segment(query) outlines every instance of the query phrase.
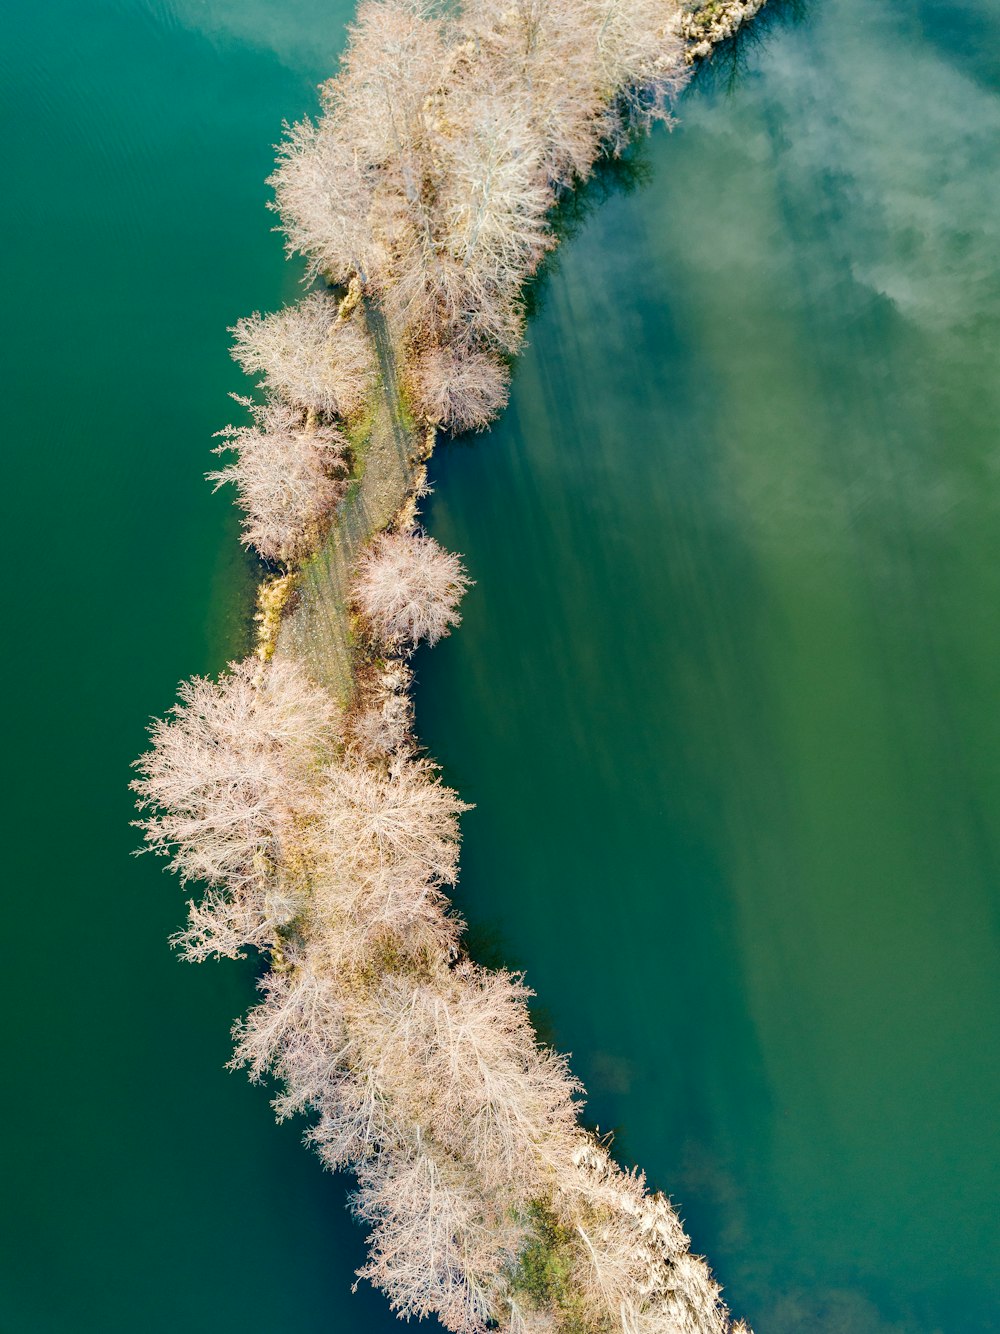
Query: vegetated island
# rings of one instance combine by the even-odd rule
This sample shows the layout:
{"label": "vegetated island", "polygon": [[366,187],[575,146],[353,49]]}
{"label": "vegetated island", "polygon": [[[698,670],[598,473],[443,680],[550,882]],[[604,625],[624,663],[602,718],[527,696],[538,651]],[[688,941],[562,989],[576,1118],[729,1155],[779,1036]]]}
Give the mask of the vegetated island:
{"label": "vegetated island", "polygon": [[668,112],[692,65],[761,8],[764,0],[733,0],[692,9],[674,0],[469,0],[446,6],[414,0],[363,0],[338,75],[321,87],[322,115],[288,128],[271,182],[290,251],[307,256],[313,288],[297,305],[236,324],[234,356],[261,388],[244,424],[225,429],[219,451],[233,457],[210,477],[236,486],[245,539],[271,567],[259,591],[257,652],[218,678],[187,681],[167,718],[155,722],[134,783],[147,848],[166,856],[182,880],[206,887],[174,944],[193,962],[258,950],[268,961],[260,1003],[236,1024],[234,1066],[278,1080],[277,1116],[309,1115],[307,1138],[327,1165],[355,1173],[354,1213],[370,1227],[368,1262],[358,1274],[382,1289],[402,1317],[437,1315],[450,1331],[737,1334],[705,1260],[696,1256],[669,1200],[619,1164],[579,1120],[581,1087],[562,1056],[538,1043],[522,977],[477,966],[463,951],[463,924],[445,894],[457,882],[461,801],[418,748],[413,732],[409,656],[419,641],[436,642],[459,622],[458,603],[469,581],[461,562],[417,527],[416,510],[436,432],[482,429],[506,404],[510,361],[523,342],[523,286],[555,243],[550,216],[558,198]]}

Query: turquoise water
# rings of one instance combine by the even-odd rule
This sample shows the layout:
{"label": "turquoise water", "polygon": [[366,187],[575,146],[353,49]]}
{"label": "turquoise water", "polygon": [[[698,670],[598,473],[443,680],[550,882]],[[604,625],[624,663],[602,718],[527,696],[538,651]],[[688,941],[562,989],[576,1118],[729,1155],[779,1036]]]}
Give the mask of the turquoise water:
{"label": "turquoise water", "polygon": [[2,1108],[5,1206],[0,1245],[0,1328],[6,1334],[157,1334],[230,1330],[369,1331],[396,1327],[375,1294],[349,1295],[363,1240],[343,1212],[344,1192],[299,1145],[295,1127],[275,1128],[264,1092],[225,1072],[229,1025],[254,995],[251,969],[183,967],[165,943],[183,915],[183,895],[152,859],[133,860],[127,780],[147,716],[168,706],[181,676],[215,669],[244,649],[251,583],[227,501],[204,484],[211,433],[227,420],[227,391],[242,387],[227,354],[225,328],[249,308],[275,305],[295,286],[264,208],[266,177],[283,116],[302,113],[342,42],[347,6],[267,4],[168,6],[69,0],[7,11],[0,60],[6,151],[3,255],[9,324],[4,344],[8,587],[6,675],[6,1052]]}
{"label": "turquoise water", "polygon": [[[540,994],[539,1021],[589,1084],[591,1117],[678,1199],[695,1239],[758,1332],[977,1334],[1000,1327],[995,1108],[998,1100],[997,501],[1000,16],[986,3],[917,3],[880,13],[856,0],[832,0],[773,32],[733,83],[701,81],[685,98],[682,127],[640,153],[640,184],[589,211],[543,284],[509,414],[492,433],[440,453],[427,522],[465,555],[476,583],[461,632],[419,661],[421,732],[470,800],[461,900],[481,955],[525,967]],[[182,915],[182,895],[149,859],[129,860],[127,765],[179,678],[243,652],[252,579],[227,504],[200,480],[238,377],[225,352],[225,326],[294,292],[262,187],[282,118],[301,115],[341,46],[347,3],[50,0],[9,10],[0,62],[8,153],[4,226],[8,472],[8,1050],[3,1114],[8,1204],[0,1250],[0,1330],[13,1333],[395,1329],[380,1298],[348,1292],[362,1241],[343,1213],[344,1190],[271,1118],[265,1093],[224,1072],[229,1022],[253,998],[252,968],[179,966],[163,943]]]}

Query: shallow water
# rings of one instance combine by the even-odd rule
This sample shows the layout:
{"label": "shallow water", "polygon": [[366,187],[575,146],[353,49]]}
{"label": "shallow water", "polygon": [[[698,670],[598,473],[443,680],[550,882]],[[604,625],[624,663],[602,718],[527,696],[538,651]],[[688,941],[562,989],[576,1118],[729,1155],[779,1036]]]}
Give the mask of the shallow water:
{"label": "shallow water", "polygon": [[[420,728],[476,811],[468,817],[461,900],[481,953],[529,969],[544,1027],[589,1084],[591,1116],[679,1200],[696,1242],[761,1334],[798,1330],[978,1333],[1000,1327],[995,1116],[997,1101],[997,476],[999,18],[991,5],[927,0],[882,16],[856,0],[833,0],[771,34],[730,88],[702,81],[684,100],[682,128],[640,153],[642,185],[594,205],[545,281],[508,416],[491,434],[441,452],[427,520],[438,537],[465,552],[475,580],[461,632],[420,661]],[[166,708],[180,676],[214,669],[244,648],[250,569],[237,553],[232,512],[199,478],[238,377],[225,352],[226,324],[295,290],[263,203],[273,140],[332,66],[350,7],[311,0],[52,0],[8,14],[0,68],[8,157],[4,249],[11,328],[5,347],[12,640],[8,697],[8,1093],[3,1103],[9,1207],[0,1252],[0,1328],[13,1332],[395,1329],[379,1298],[348,1292],[362,1237],[344,1218],[344,1189],[270,1119],[265,1093],[224,1072],[229,1022],[252,998],[252,969],[179,967],[163,943],[180,918],[182,895],[148,858],[132,862],[125,780],[147,714]]]}

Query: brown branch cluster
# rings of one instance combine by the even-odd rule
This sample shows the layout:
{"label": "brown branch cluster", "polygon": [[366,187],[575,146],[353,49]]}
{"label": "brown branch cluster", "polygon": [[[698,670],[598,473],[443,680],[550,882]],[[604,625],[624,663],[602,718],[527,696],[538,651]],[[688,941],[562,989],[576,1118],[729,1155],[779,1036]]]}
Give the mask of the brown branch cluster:
{"label": "brown branch cluster", "polygon": [[457,606],[470,583],[460,558],[444,549],[433,539],[419,532],[379,534],[364,552],[359,562],[354,587],[354,599],[379,644],[391,650],[408,650],[423,640],[434,645],[461,621]]}
{"label": "brown branch cluster", "polygon": [[346,440],[337,428],[278,400],[257,405],[248,398],[233,396],[250,414],[251,424],[227,427],[217,434],[224,440],[215,453],[235,453],[235,461],[207,475],[217,489],[228,482],[236,485],[239,506],[243,511],[242,540],[266,559],[289,564],[306,557],[326,532],[346,485]]}

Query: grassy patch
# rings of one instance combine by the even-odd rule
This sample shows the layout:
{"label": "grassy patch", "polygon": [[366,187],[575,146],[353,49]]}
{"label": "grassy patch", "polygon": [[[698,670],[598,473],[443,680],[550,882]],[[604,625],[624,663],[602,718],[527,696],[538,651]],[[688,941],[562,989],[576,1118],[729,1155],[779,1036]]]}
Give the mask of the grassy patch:
{"label": "grassy patch", "polygon": [[521,1253],[516,1267],[510,1276],[515,1296],[533,1309],[557,1312],[558,1327],[562,1334],[593,1334],[593,1327],[586,1317],[581,1299],[573,1286],[573,1275],[578,1259],[578,1239],[573,1231],[559,1222],[548,1205],[541,1201],[535,1201],[530,1210],[534,1236]]}
{"label": "grassy patch", "polygon": [[352,486],[360,481],[364,474],[367,453],[373,436],[379,398],[379,388],[377,385],[367,398],[363,407],[344,425],[344,432],[350,451],[350,467],[349,474]]}

